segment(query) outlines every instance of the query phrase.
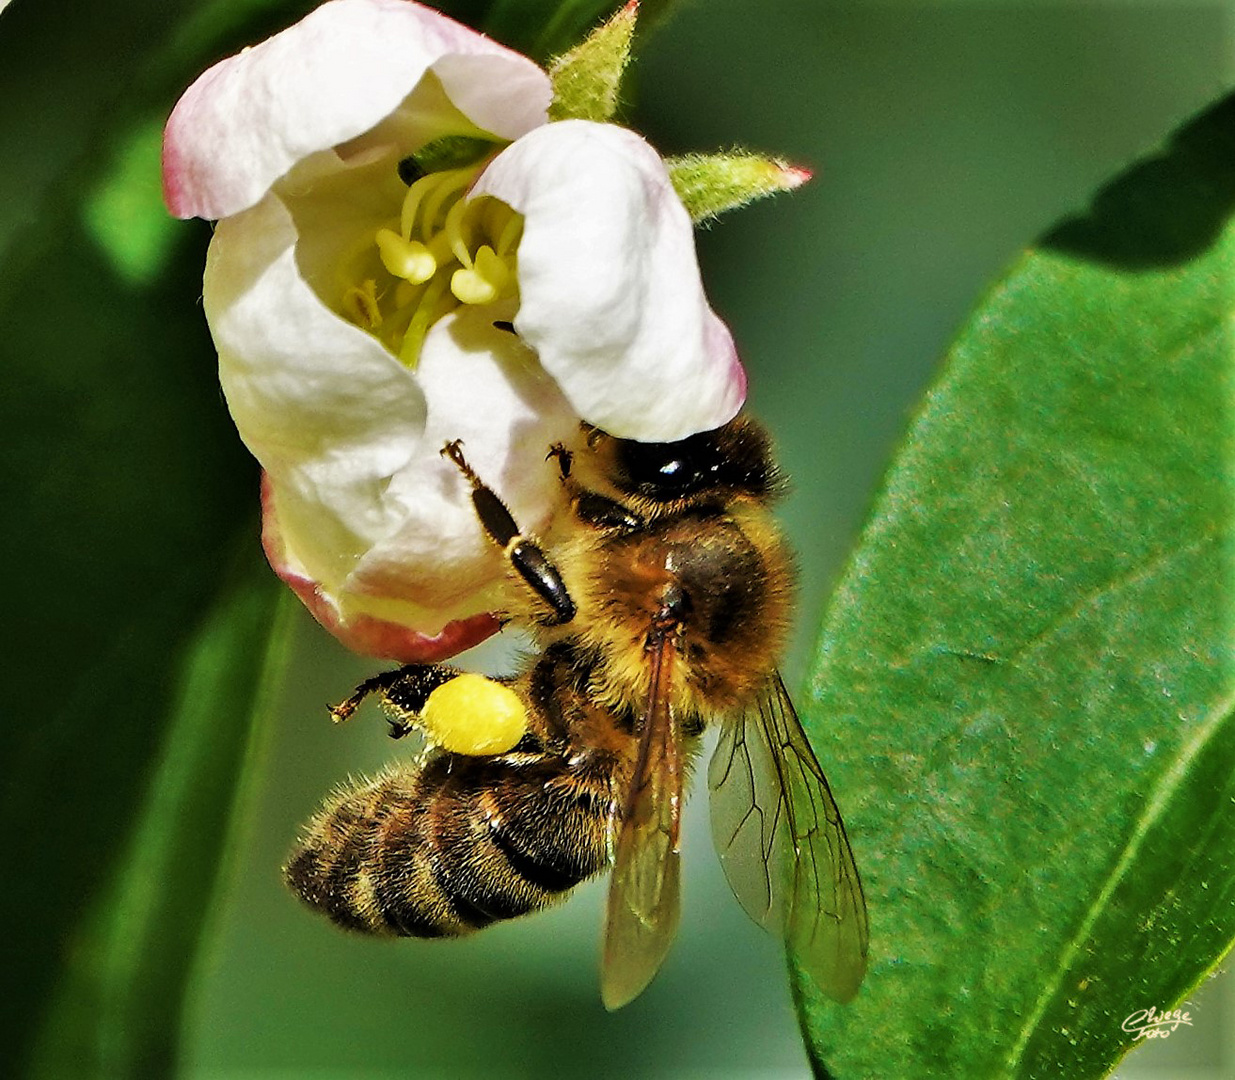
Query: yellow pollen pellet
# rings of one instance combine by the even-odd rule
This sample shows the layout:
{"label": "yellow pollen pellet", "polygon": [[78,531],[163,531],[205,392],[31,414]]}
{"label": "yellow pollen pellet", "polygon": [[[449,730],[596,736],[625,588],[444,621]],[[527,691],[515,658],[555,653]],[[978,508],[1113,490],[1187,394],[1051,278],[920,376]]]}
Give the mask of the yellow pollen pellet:
{"label": "yellow pollen pellet", "polygon": [[416,284],[429,280],[437,270],[437,262],[433,255],[423,243],[405,239],[393,230],[383,228],[378,231],[375,238],[383,265],[394,276]]}
{"label": "yellow pollen pellet", "polygon": [[526,709],[519,697],[507,686],[483,675],[464,673],[438,687],[429,695],[420,717],[420,725],[431,742],[450,752],[469,755],[487,755],[508,752],[520,741],[527,729]]}

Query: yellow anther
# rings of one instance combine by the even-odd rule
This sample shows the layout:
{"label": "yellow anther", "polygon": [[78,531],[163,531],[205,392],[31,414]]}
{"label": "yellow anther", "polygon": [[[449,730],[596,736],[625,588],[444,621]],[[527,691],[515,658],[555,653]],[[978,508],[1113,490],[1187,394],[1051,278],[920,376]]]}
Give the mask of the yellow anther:
{"label": "yellow anther", "polygon": [[471,755],[483,755],[504,753],[514,748],[527,730],[527,714],[523,702],[508,686],[479,674],[464,673],[436,688],[429,696],[420,717],[420,723],[430,741],[450,752]]}
{"label": "yellow anther", "polygon": [[510,280],[510,272],[506,263],[486,244],[477,251],[472,269],[462,268],[455,271],[451,279],[451,290],[460,301],[467,304],[483,304],[492,302],[500,296]]}
{"label": "yellow anther", "polygon": [[451,291],[462,303],[475,305],[489,303],[497,298],[498,290],[473,270],[461,268],[454,272],[451,279]]}
{"label": "yellow anther", "polygon": [[[411,184],[403,197],[399,215],[362,236],[354,249],[349,249],[339,268],[342,313],[357,325],[373,333],[409,367],[415,367],[430,327],[460,304],[478,305],[517,295],[517,251],[523,228],[523,217],[501,201],[488,195],[469,200],[466,191],[484,165],[481,161],[462,168],[432,172]],[[365,277],[376,272],[376,280]]]}
{"label": "yellow anther", "polygon": [[383,266],[394,276],[417,285],[430,279],[437,270],[437,261],[426,246],[418,241],[408,240],[391,230],[384,228],[377,231],[376,240]]}
{"label": "yellow anther", "polygon": [[506,259],[497,254],[490,246],[484,245],[478,251],[476,257],[476,267],[479,272],[498,287],[500,291],[505,290],[511,279],[511,271]]}

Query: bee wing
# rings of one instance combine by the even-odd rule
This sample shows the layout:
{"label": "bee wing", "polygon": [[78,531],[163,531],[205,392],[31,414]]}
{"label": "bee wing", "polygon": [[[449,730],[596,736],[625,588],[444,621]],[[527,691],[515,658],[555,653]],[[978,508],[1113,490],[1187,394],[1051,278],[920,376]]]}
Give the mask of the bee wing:
{"label": "bee wing", "polygon": [[679,846],[682,776],[677,734],[667,695],[673,656],[672,646],[664,636],[652,646],[650,688],[633,778],[625,801],[608,898],[601,971],[601,993],[606,1009],[615,1010],[639,995],[656,974],[672,942],[679,920],[680,855]]}
{"label": "bee wing", "polygon": [[843,1003],[854,996],[865,974],[869,928],[861,882],[839,812],[779,674],[775,674],[757,704],[727,723],[708,770],[713,838],[728,881],[739,902],[754,921],[784,937],[787,945],[826,995]]}

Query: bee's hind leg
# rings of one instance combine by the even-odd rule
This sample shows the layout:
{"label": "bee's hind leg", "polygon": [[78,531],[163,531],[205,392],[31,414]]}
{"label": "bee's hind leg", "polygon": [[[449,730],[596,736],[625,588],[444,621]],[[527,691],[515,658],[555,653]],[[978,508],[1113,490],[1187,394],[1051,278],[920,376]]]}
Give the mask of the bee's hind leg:
{"label": "bee's hind leg", "polygon": [[511,565],[530,588],[550,608],[550,615],[543,620],[547,625],[562,625],[574,618],[576,607],[559,572],[535,540],[522,534],[509,510],[493,490],[478,477],[464,457],[460,439],[446,444],[440,452],[457,466],[472,487],[472,500],[479,519],[486,532],[503,550]]}
{"label": "bee's hind leg", "polygon": [[350,718],[363,700],[371,694],[378,694],[382,702],[392,738],[402,738],[416,726],[409,718],[418,716],[433,690],[456,677],[460,671],[447,665],[422,665],[412,664],[370,677],[358,685],[351,696],[339,704],[329,709],[334,722],[342,722]]}

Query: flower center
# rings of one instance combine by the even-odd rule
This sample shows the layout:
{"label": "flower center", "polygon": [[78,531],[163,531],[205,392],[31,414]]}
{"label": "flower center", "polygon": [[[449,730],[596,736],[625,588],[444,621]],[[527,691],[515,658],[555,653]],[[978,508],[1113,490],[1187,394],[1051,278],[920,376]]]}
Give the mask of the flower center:
{"label": "flower center", "polygon": [[522,234],[523,217],[504,203],[487,195],[469,200],[465,193],[488,159],[456,168],[440,169],[415,178],[403,162],[399,173],[412,179],[399,212],[373,233],[366,233],[343,261],[343,315],[382,341],[406,366],[415,367],[427,332],[434,322],[463,304],[481,305],[517,296],[517,246]]}

